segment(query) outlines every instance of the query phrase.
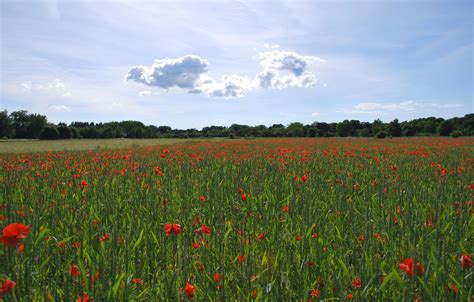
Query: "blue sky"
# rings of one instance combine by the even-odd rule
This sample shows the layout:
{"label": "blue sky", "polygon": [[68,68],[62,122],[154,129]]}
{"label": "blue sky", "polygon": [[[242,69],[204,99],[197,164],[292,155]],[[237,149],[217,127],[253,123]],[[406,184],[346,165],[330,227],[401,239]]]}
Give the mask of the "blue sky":
{"label": "blue sky", "polygon": [[47,115],[51,122],[139,120],[149,124],[186,128],[239,123],[252,125],[280,123],[324,121],[328,122],[355,119],[371,121],[377,118],[388,121],[398,118],[402,120],[431,116],[448,118],[474,112],[473,95],[474,50],[473,45],[474,5],[472,1],[156,1],[125,0],[115,1],[45,0],[27,1],[1,0],[1,108],[10,111],[22,109]]}

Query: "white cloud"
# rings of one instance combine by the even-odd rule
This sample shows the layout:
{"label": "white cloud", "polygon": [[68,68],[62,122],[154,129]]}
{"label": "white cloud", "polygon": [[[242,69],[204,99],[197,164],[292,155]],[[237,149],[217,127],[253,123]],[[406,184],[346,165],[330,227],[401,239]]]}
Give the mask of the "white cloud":
{"label": "white cloud", "polygon": [[413,101],[404,101],[406,102],[394,103],[387,103],[389,104],[370,102],[372,103],[362,103],[352,106],[353,109],[363,111],[387,110],[404,110],[411,111],[416,110],[416,108],[420,106],[420,104]]}
{"label": "white cloud", "polygon": [[272,49],[278,49],[280,46],[277,44],[273,44],[273,45],[266,43],[263,46],[264,48],[269,50]]}
{"label": "white cloud", "polygon": [[72,110],[68,107],[69,106],[62,105],[53,105],[48,108],[49,111],[62,112],[68,112]]}
{"label": "white cloud", "polygon": [[56,79],[51,82],[46,84],[47,85],[39,85],[35,86],[39,89],[46,90],[54,90],[56,89],[61,90],[65,90],[65,86],[63,82],[59,79]]}
{"label": "white cloud", "polygon": [[[233,98],[240,97],[244,96],[247,92],[253,88],[253,84],[250,78],[244,76],[234,75],[224,75],[219,82],[217,82],[210,78],[204,81],[203,81],[201,90],[206,93],[210,96],[217,97]],[[194,91],[191,92],[194,93]]]}
{"label": "white cloud", "polygon": [[[156,59],[151,67],[143,66],[134,66],[130,68],[124,80],[161,88],[167,91],[171,88],[176,87],[185,89],[192,94],[203,93],[213,97],[235,98],[244,96],[248,91],[261,87],[267,88],[282,89],[292,87],[310,87],[315,85],[317,81],[316,76],[307,70],[308,64],[324,61],[319,58],[312,56],[303,56],[293,52],[272,50],[258,54],[264,70],[252,79],[248,77],[235,74],[222,76],[220,80],[216,80],[209,76],[208,69],[209,65],[208,61],[195,55],[188,55],[177,58]],[[147,91],[138,92],[140,96],[146,96],[154,93]],[[280,46],[264,44],[265,48],[274,49]]]}
{"label": "white cloud", "polygon": [[151,67],[141,66],[134,66],[130,68],[125,78],[126,82],[130,80],[150,86],[155,86],[164,89],[169,89],[173,87],[185,88],[191,90],[195,88],[201,76],[202,75],[207,73],[209,64],[206,60],[194,55],[187,55],[182,57],[172,59],[170,58],[155,60]]}
{"label": "white cloud", "polygon": [[374,102],[360,103],[352,106],[350,110],[346,109],[340,111],[347,114],[382,114],[389,111],[399,111],[416,112],[422,109],[441,109],[458,108],[463,106],[459,104],[449,103],[444,104],[436,103],[428,103],[412,101],[403,101],[405,102],[393,103],[378,103]]}
{"label": "white cloud", "polygon": [[61,96],[66,97],[72,97],[72,93],[70,92],[66,92]]}
{"label": "white cloud", "polygon": [[262,87],[281,89],[292,87],[308,87],[315,86],[317,82],[316,76],[307,70],[308,63],[319,62],[323,62],[323,60],[317,57],[300,55],[294,52],[286,51],[268,51],[259,53],[259,57],[261,60],[261,64],[264,70],[256,76],[256,81],[259,86]]}
{"label": "white cloud", "polygon": [[140,91],[138,94],[141,96],[148,96],[152,94],[152,92],[150,91]]}
{"label": "white cloud", "polygon": [[318,116],[321,114],[317,112],[314,112],[310,115],[314,117],[314,116]]}

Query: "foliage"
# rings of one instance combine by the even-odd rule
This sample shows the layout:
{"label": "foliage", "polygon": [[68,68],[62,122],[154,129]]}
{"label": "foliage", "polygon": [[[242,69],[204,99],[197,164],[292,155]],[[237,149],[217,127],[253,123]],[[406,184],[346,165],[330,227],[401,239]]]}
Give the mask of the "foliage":
{"label": "foliage", "polygon": [[0,230],[5,230],[0,237],[0,281],[5,301],[75,301],[87,296],[92,301],[185,301],[194,297],[194,301],[347,301],[348,297],[358,301],[470,301],[473,289],[472,246],[473,143],[472,139],[429,138],[403,139],[395,140],[307,139],[230,140],[214,143],[204,142],[128,149],[0,155]]}

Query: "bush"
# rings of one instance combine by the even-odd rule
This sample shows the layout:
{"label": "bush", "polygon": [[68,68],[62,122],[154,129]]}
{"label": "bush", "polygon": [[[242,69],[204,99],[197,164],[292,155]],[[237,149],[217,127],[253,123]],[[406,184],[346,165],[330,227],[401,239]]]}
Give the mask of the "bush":
{"label": "bush", "polygon": [[56,126],[49,125],[45,127],[40,134],[40,139],[43,140],[51,140],[58,139],[59,137],[59,132]]}
{"label": "bush", "polygon": [[234,134],[230,134],[229,137],[229,139],[234,139],[235,138]]}
{"label": "bush", "polygon": [[458,138],[462,136],[462,132],[458,130],[454,130],[456,131],[452,131],[450,135],[452,138]]}
{"label": "bush", "polygon": [[387,132],[385,131],[380,131],[376,133],[375,137],[379,139],[383,139],[387,137]]}

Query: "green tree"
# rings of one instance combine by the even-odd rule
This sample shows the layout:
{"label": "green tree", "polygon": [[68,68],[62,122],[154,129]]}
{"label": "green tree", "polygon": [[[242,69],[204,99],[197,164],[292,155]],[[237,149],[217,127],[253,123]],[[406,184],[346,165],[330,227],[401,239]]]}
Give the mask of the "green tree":
{"label": "green tree", "polygon": [[400,137],[402,134],[402,129],[398,121],[398,119],[394,119],[393,121],[389,123],[388,132],[389,135],[393,137]]}
{"label": "green tree", "polygon": [[441,136],[449,136],[450,134],[453,130],[453,126],[451,121],[449,120],[444,120],[438,125],[437,130],[438,134]]}

